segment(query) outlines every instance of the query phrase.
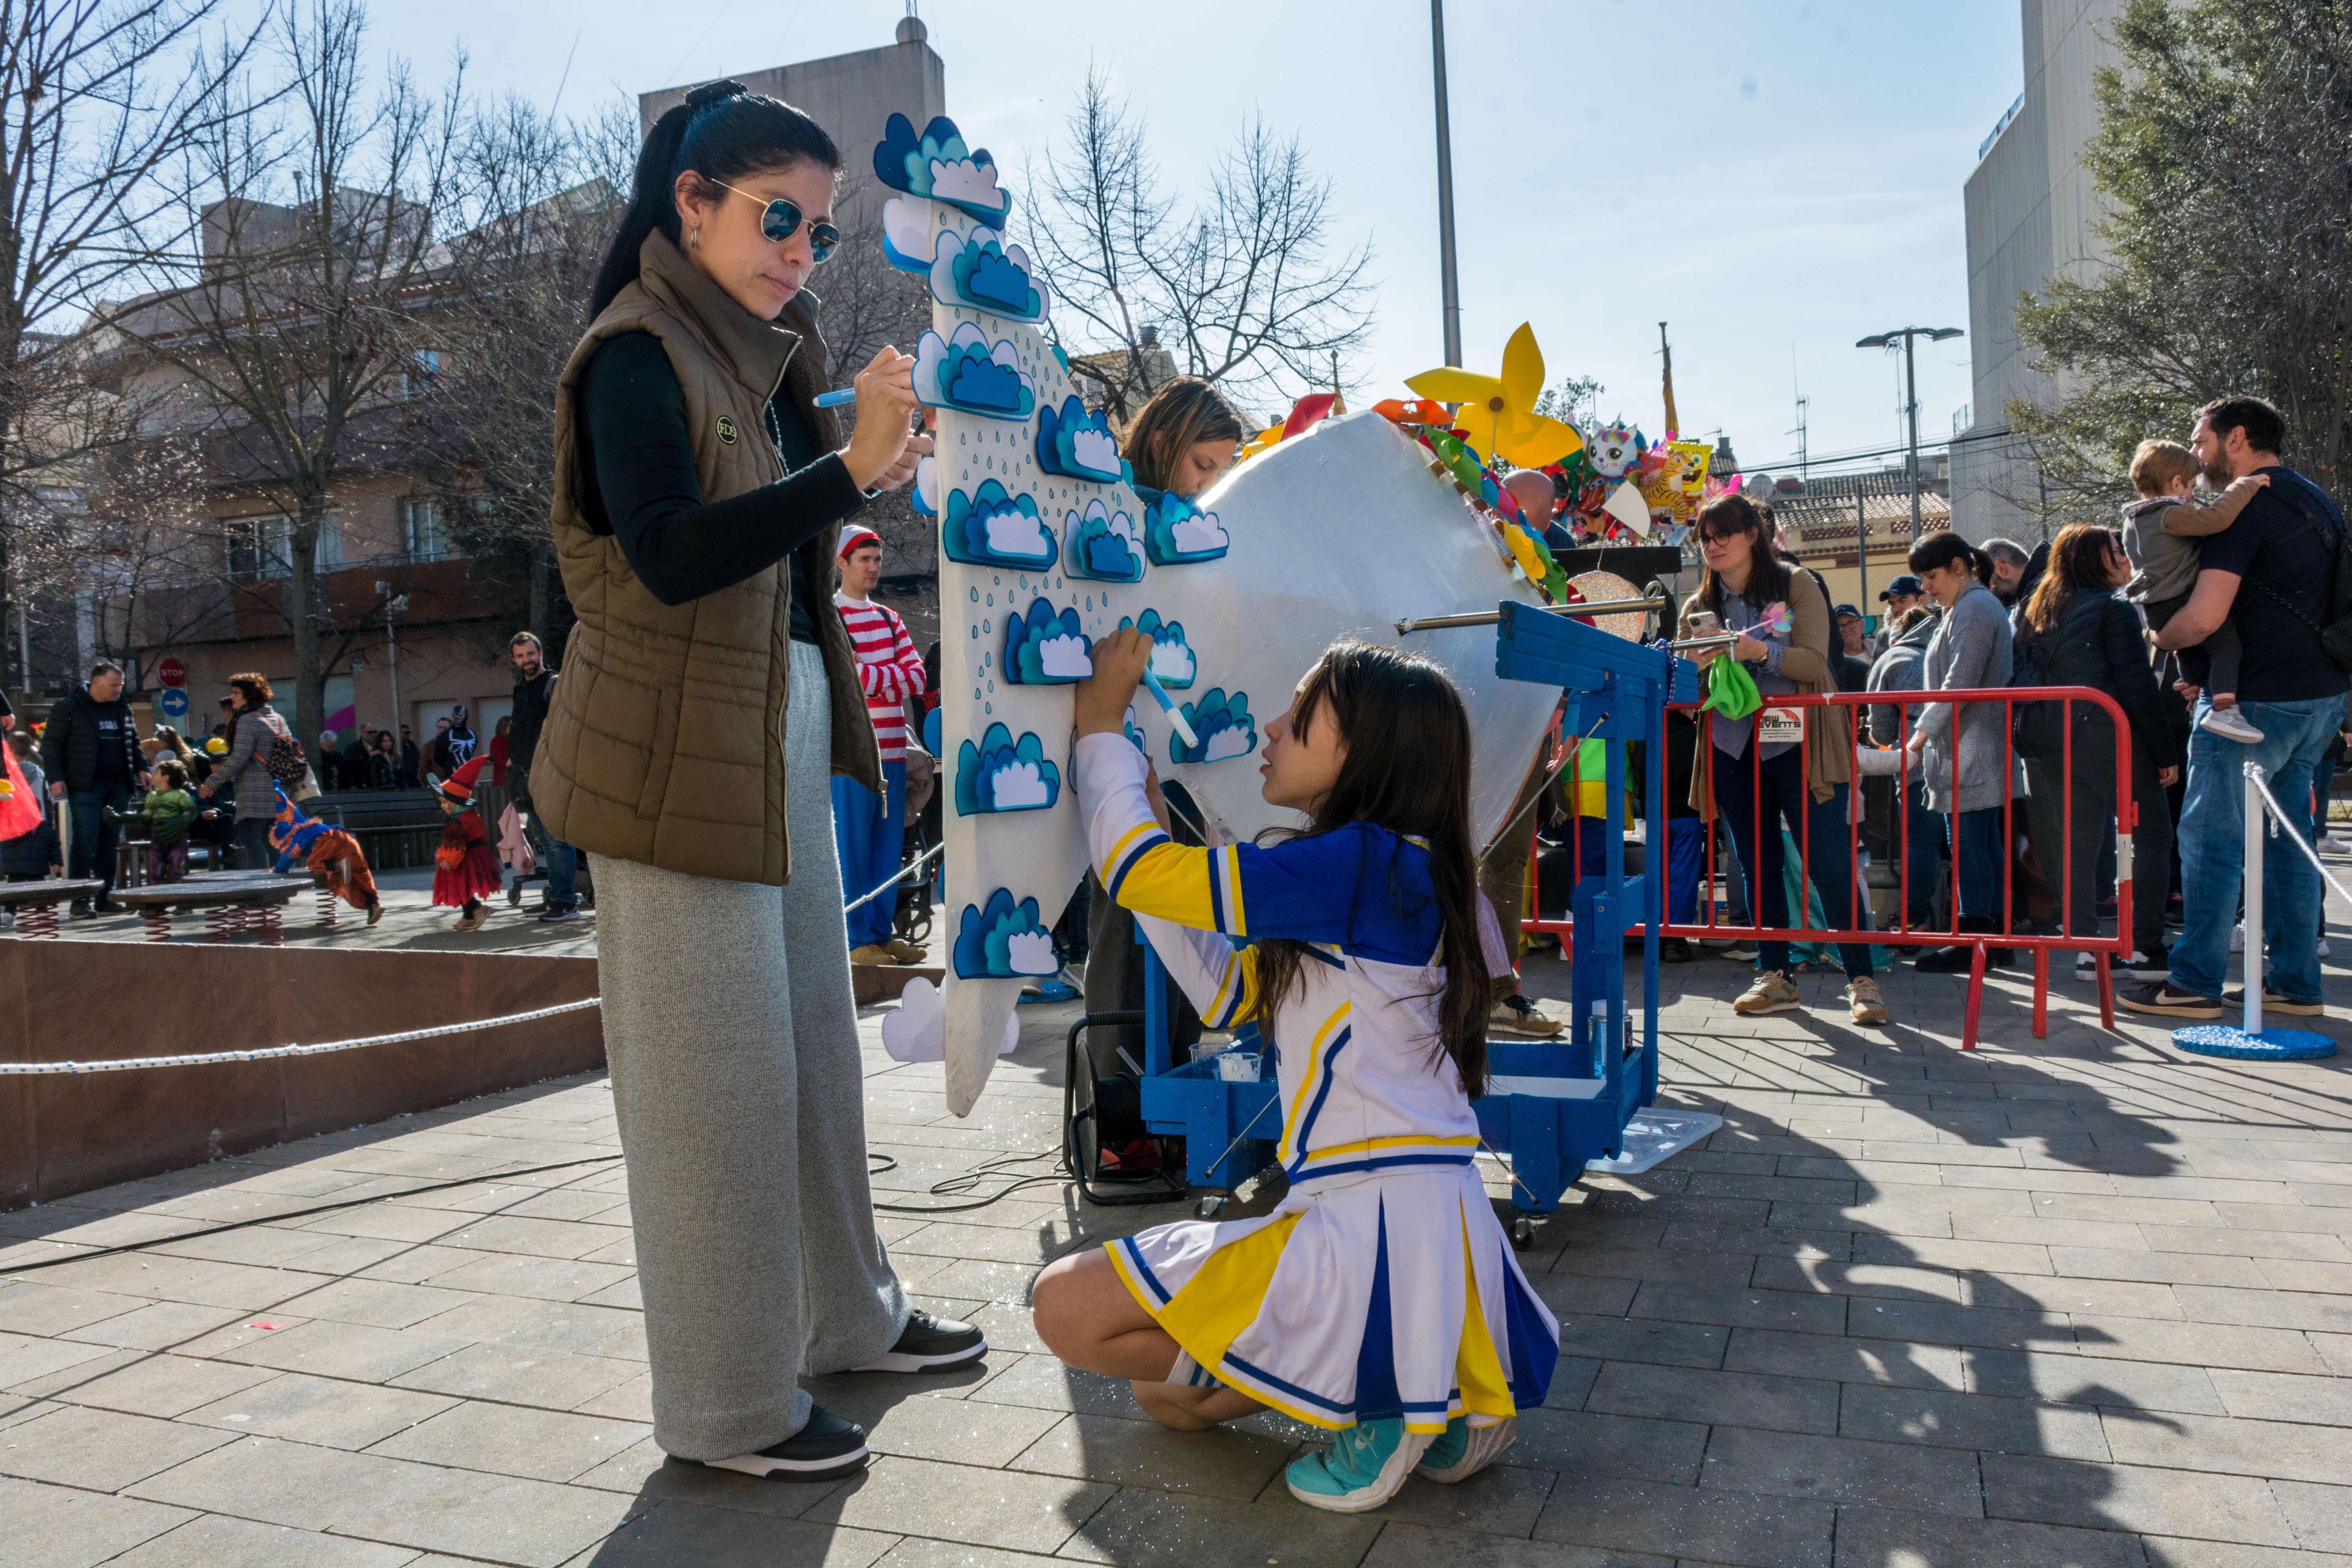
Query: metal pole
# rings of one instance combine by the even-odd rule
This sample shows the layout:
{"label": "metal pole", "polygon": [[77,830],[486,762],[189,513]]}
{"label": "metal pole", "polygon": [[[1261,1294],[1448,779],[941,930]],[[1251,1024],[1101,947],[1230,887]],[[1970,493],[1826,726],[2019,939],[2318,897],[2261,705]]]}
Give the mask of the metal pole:
{"label": "metal pole", "polygon": [[2263,772],[2253,761],[2243,763],[2244,790],[2244,941],[2242,964],[2245,995],[2242,1028],[2247,1037],[2260,1037],[2263,1023],[2262,1005],[2264,964],[2263,850],[2264,838],[2265,809],[2260,785]]}
{"label": "metal pole", "polygon": [[388,648],[388,670],[394,718],[392,729],[396,758],[401,740],[399,715],[402,711],[397,683],[397,649],[394,611],[391,602],[386,603],[386,616]]}
{"label": "metal pole", "polygon": [[1908,414],[1912,540],[1915,544],[1921,536],[1921,514],[1918,421],[1918,405],[1916,389],[1915,331],[1907,329],[1904,333]]}
{"label": "metal pole", "polygon": [[1870,601],[1868,588],[1866,504],[1861,478],[1857,476],[1857,536],[1860,553],[1858,565],[1860,605],[1866,614],[1866,606]]}
{"label": "metal pole", "polygon": [[1433,42],[1443,318],[1445,363],[1458,368],[1463,363],[1461,321],[1455,243],[1443,0],[1432,0]]}

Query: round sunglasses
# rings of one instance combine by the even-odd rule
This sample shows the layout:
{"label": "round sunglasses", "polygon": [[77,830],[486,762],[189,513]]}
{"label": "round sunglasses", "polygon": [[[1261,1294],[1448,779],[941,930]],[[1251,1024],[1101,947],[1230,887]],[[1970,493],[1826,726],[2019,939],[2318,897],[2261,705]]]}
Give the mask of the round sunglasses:
{"label": "round sunglasses", "polygon": [[[790,200],[779,197],[764,202],[761,220],[761,232],[771,242],[782,243],[799,230],[805,217],[799,206]],[[842,240],[841,230],[830,221],[818,220],[809,223],[808,237],[814,263],[824,264]],[[761,201],[757,195],[714,178],[713,183],[756,202]]]}

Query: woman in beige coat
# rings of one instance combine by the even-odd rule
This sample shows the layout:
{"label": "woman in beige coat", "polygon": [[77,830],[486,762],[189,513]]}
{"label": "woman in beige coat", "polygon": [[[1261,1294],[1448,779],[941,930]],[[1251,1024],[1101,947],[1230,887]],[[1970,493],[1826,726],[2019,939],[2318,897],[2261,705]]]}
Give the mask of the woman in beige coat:
{"label": "woman in beige coat", "polygon": [[[1844,707],[1773,709],[1773,697],[1836,691],[1830,605],[1811,576],[1778,557],[1762,515],[1745,497],[1722,496],[1701,511],[1696,524],[1705,567],[1699,589],[1685,605],[1685,616],[1704,612],[1738,637],[1729,647],[1701,650],[1702,664],[1727,656],[1746,665],[1767,706],[1750,718],[1733,721],[1709,710],[1691,802],[1710,821],[1719,810],[1728,820],[1759,922],[1764,928],[1790,928],[1781,827],[1804,847],[1808,869],[1832,927],[1867,930],[1870,908],[1854,872],[1849,821],[1853,713]],[[1757,981],[1733,1005],[1743,1016],[1799,1010],[1803,1005],[1789,972],[1789,942],[1764,940]],[[1844,997],[1855,1023],[1879,1025],[1887,1018],[1865,943],[1843,943],[1838,948],[1847,978]],[[1769,614],[1777,605],[1788,610],[1785,630]]]}

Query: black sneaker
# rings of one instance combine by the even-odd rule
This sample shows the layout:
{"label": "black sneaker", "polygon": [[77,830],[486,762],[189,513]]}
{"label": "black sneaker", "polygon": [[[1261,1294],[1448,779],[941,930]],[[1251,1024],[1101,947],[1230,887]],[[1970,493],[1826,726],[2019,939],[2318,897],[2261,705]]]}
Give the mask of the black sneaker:
{"label": "black sneaker", "polygon": [[75,900],[69,903],[68,918],[72,920],[89,920],[96,918],[96,912],[88,900]]}
{"label": "black sneaker", "polygon": [[542,923],[562,923],[578,921],[583,918],[577,906],[551,906],[542,910],[538,919]]}
{"label": "black sneaker", "polygon": [[[2320,1002],[2299,1002],[2284,996],[2264,986],[2263,999],[2263,1013],[2300,1016],[2324,1016],[2326,1009]],[[2245,990],[2242,987],[2224,991],[2222,1001],[2226,1007],[2242,1011],[2245,1005]]]}
{"label": "black sneaker", "polygon": [[852,1369],[860,1372],[936,1373],[959,1369],[982,1360],[988,1349],[983,1331],[975,1325],[941,1318],[919,1309],[912,1311],[894,1348],[877,1359]]}
{"label": "black sneaker", "polygon": [[2160,946],[2152,952],[2136,952],[2122,965],[2121,972],[2131,978],[2150,981],[2162,981],[2169,977],[2169,949]]}
{"label": "black sneaker", "polygon": [[808,1421],[799,1432],[781,1443],[754,1453],[719,1460],[696,1462],[709,1468],[730,1470],[761,1479],[780,1480],[831,1481],[863,1469],[870,1456],[864,1427],[813,1405]]}
{"label": "black sneaker", "polygon": [[2166,981],[2119,994],[2117,999],[2126,1009],[2140,1014],[2197,1021],[2216,1020],[2223,1015],[2221,1002],[2178,988]]}
{"label": "black sneaker", "polygon": [[1677,963],[1694,962],[1698,954],[1687,938],[1671,937],[1662,939],[1660,944],[1660,962]]}

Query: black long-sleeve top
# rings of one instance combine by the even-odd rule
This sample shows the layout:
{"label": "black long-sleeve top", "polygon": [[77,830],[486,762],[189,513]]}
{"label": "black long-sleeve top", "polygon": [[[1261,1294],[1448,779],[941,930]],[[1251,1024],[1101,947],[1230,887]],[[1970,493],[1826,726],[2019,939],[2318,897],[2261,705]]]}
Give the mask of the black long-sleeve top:
{"label": "black long-sleeve top", "polygon": [[807,582],[799,546],[862,508],[866,500],[837,454],[823,450],[781,385],[768,406],[767,429],[785,468],[785,479],[716,503],[703,499],[688,429],[684,392],[658,339],[635,331],[610,338],[593,354],[580,384],[578,416],[582,471],[593,480],[581,499],[592,524],[609,527],[632,570],[662,604],[678,605],[740,582],[788,559],[792,574],[791,637],[815,643],[815,624],[809,612],[815,586]]}
{"label": "black long-sleeve top", "polygon": [[[2179,739],[2163,714],[2158,683],[2147,656],[2137,612],[2113,594],[2079,595],[2044,637],[2052,640],[2044,679],[2050,685],[2085,686],[2110,693],[2123,710],[2136,744],[2145,749],[2158,769],[2175,766],[2181,761]],[[2104,710],[2089,702],[2075,702],[2072,709],[2079,731],[2108,735],[2114,728]],[[2021,612],[2015,622],[2022,644],[2040,640],[2025,627]]]}

